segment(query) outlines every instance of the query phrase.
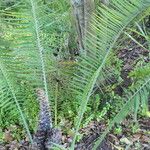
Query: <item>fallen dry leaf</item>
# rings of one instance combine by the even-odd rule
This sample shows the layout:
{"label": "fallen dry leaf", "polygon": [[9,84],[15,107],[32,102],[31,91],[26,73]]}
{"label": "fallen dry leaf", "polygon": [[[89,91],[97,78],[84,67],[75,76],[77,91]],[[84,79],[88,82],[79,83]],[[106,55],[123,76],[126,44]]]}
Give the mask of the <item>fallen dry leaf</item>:
{"label": "fallen dry leaf", "polygon": [[7,142],[9,142],[13,141],[13,138],[11,134],[10,130],[5,130],[4,136],[4,140]]}
{"label": "fallen dry leaf", "polygon": [[136,135],[135,133],[132,137],[132,142],[138,141],[142,135],[143,134],[138,133]]}
{"label": "fallen dry leaf", "polygon": [[141,135],[143,136],[139,139],[143,142],[146,143],[150,143],[150,138],[144,135]]}

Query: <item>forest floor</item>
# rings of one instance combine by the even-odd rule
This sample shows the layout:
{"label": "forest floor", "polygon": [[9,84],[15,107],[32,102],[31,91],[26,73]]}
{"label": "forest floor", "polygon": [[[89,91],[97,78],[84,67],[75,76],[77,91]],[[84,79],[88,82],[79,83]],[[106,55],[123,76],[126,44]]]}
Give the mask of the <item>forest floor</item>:
{"label": "forest floor", "polygon": [[[101,147],[97,148],[100,150],[150,150],[150,120],[149,118],[145,119],[141,118],[140,120],[139,118],[139,123],[137,128],[131,123],[131,119],[127,119],[123,121],[121,125],[122,129],[123,130],[119,133],[114,133],[113,131],[109,133],[105,141],[102,142]],[[87,127],[80,130],[80,133],[83,133],[84,135],[83,139],[78,143],[77,142],[75,150],[92,150],[93,144],[93,143],[102,133],[106,128],[107,126],[105,122],[103,122],[91,121]],[[18,141],[13,139],[11,135],[11,134],[6,133],[5,137],[7,141],[7,142],[4,143],[0,143],[0,150],[29,150],[30,146],[29,142],[27,138],[24,139],[19,142]],[[70,144],[72,142],[72,138],[68,135],[63,135],[62,138],[62,142],[63,146],[67,148]]]}
{"label": "forest floor", "polygon": [[[104,141],[101,146],[102,150],[143,150],[150,150],[150,132],[149,134],[150,128],[150,119],[143,119],[139,120],[139,125],[138,129],[134,134],[133,132],[134,128],[133,130],[130,119],[126,120],[124,120],[122,124],[121,123],[122,131],[120,134],[115,134],[114,132],[110,132],[107,137],[107,140]],[[99,137],[102,132],[105,131],[106,127],[106,124],[101,122],[102,123],[96,122],[92,122],[84,129],[81,131],[88,134],[88,136],[85,136],[77,147],[78,147],[77,150],[91,150],[93,146],[93,141],[98,137]],[[99,150],[101,150],[100,147]],[[82,148],[79,147],[81,146]]]}

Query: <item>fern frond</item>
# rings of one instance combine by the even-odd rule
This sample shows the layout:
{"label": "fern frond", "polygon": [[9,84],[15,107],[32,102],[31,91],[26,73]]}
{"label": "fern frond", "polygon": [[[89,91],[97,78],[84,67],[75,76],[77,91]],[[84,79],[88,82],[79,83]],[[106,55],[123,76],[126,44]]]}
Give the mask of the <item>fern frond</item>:
{"label": "fern frond", "polygon": [[[12,79],[12,75],[11,77],[7,71],[6,71],[4,66],[3,65],[1,61],[0,64],[1,76],[3,76],[3,85],[1,81],[1,84],[0,86],[2,87],[5,87],[4,89],[2,88],[1,88],[0,92],[4,94],[6,93],[5,90],[6,90],[5,88],[7,87],[7,90],[10,91],[8,95],[1,95],[2,100],[4,100],[4,98],[7,98],[7,101],[8,100],[10,100],[9,103],[6,101],[5,102],[10,105],[11,104],[12,104],[10,99],[8,99],[8,96],[9,97],[11,96],[15,102],[16,105],[21,117],[26,130],[28,134],[29,138],[32,144],[32,139],[29,129],[28,125],[25,118],[22,110],[20,106],[20,104],[16,95],[17,89],[16,91],[17,86],[15,86],[15,84]],[[2,106],[1,106],[2,108],[4,107]]]}
{"label": "fern frond", "polygon": [[36,8],[35,4],[33,0],[30,0],[32,8],[32,12],[33,16],[34,26],[36,34],[36,40],[37,38],[36,44],[37,42],[37,47],[39,51],[40,58],[42,70],[44,83],[46,94],[47,95],[48,95],[48,91],[47,86],[46,76],[45,65],[43,55],[44,51],[44,47],[43,49],[41,42],[40,37],[39,33],[40,34],[39,28],[40,28],[37,17],[36,12]]}
{"label": "fern frond", "polygon": [[127,1],[113,0],[111,4],[113,8],[109,8],[105,6],[101,7],[99,7],[97,14],[95,14],[91,23],[91,31],[87,37],[85,44],[88,53],[86,57],[81,58],[81,62],[79,66],[78,67],[78,72],[79,72],[74,79],[73,84],[73,89],[78,95],[77,101],[81,103],[79,111],[78,118],[76,121],[76,126],[74,139],[72,145],[72,150],[74,147],[74,145],[79,128],[83,117],[84,112],[86,111],[86,107],[94,87],[98,78],[102,73],[103,72],[103,68],[105,68],[106,63],[111,51],[117,44],[117,42],[120,37],[125,29],[140,15],[147,9],[150,7],[150,3],[149,1],[141,0]]}
{"label": "fern frond", "polygon": [[[44,49],[42,46],[41,41],[41,37],[40,35],[41,33],[36,14],[37,9],[35,8],[35,4],[33,1],[29,1],[30,3],[25,2],[21,2],[20,7],[22,10],[17,12],[16,10],[6,11],[1,11],[1,15],[4,28],[8,26],[8,28],[5,28],[5,37],[7,32],[9,34],[8,38],[12,40],[11,47],[7,48],[11,50],[7,50],[6,48],[1,49],[0,58],[0,67],[3,78],[0,79],[4,84],[0,84],[0,89],[7,88],[8,88],[11,94],[7,95],[8,96],[3,95],[2,99],[3,103],[0,103],[1,104],[3,109],[10,108],[11,104],[15,103],[19,111],[20,115],[22,118],[23,122],[31,140],[32,142],[32,139],[29,130],[25,121],[25,118],[21,107],[20,106],[21,103],[23,103],[24,96],[23,93],[19,92],[21,88],[20,83],[24,82],[31,85],[36,87],[40,87],[44,88],[48,96],[48,93],[45,67],[44,56]],[[6,91],[2,91],[5,92],[6,94]],[[9,102],[7,101],[10,100]]]}
{"label": "fern frond", "polygon": [[[39,87],[45,90],[47,96],[50,91],[51,100],[55,99],[54,93],[55,81],[52,81],[52,76],[55,76],[56,72],[61,72],[57,64],[56,59],[53,55],[53,52],[59,48],[61,49],[60,45],[64,44],[69,30],[69,21],[67,20],[69,12],[67,12],[69,6],[67,1],[62,0],[58,2],[57,0],[47,3],[47,5],[43,5],[41,1],[31,0],[27,0],[25,1],[21,1],[12,7],[7,9],[7,6],[0,10],[0,15],[3,29],[4,33],[4,39],[0,39],[0,43],[5,43],[2,45],[0,45],[0,60],[3,64],[5,69],[9,76],[15,83],[13,82],[15,88],[14,90],[17,94],[17,99],[19,99],[19,104],[23,107],[24,100],[24,96],[23,92],[18,95],[19,91],[23,83],[26,89],[26,84],[35,89]],[[2,110],[6,111],[12,109],[13,112],[16,108],[13,97],[5,93],[7,92],[3,90],[5,94],[1,96],[0,105]],[[0,84],[0,89],[6,89],[7,87],[8,86]],[[3,82],[3,78],[0,78],[0,82]],[[6,39],[10,40],[6,44]],[[48,88],[48,82],[50,83]]]}

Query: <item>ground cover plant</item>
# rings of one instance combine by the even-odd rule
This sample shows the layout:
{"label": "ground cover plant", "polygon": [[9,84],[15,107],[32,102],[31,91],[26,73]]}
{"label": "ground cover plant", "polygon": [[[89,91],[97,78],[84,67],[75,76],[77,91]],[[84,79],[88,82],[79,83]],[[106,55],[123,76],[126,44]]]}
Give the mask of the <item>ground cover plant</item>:
{"label": "ground cover plant", "polygon": [[[9,0],[5,1],[1,0],[0,3],[0,103],[0,149],[68,149],[72,150],[77,149],[128,149],[150,149],[150,113],[149,108],[150,92],[150,55],[149,51],[150,45],[150,0],[123,0],[97,1],[82,0],[80,1],[54,0],[50,1],[44,0]],[[57,127],[62,132],[58,132]]]}

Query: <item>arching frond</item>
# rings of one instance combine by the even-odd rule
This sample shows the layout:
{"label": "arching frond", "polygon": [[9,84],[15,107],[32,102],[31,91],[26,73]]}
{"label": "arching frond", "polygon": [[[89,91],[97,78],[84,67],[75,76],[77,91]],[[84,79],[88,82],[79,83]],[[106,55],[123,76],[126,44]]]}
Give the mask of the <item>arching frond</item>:
{"label": "arching frond", "polygon": [[[8,42],[12,43],[6,47],[1,46],[0,53],[0,76],[1,76],[0,80],[1,84],[0,85],[0,89],[1,97],[0,104],[1,110],[5,110],[10,109],[17,108],[23,121],[23,123],[29,135],[29,138],[32,140],[27,123],[26,124],[25,118],[21,105],[24,101],[24,94],[20,91],[22,83],[29,84],[35,87],[42,87],[46,92],[47,97],[48,95],[47,78],[46,76],[47,72],[45,68],[46,64],[45,60],[47,59],[46,53],[47,51],[43,46],[42,39],[43,41],[43,33],[41,29],[43,23],[40,18],[39,14],[43,13],[38,6],[39,1],[34,1],[21,1],[19,6],[17,5],[20,9],[16,11],[16,9],[6,10],[1,10],[0,14],[2,19],[1,24],[2,22],[6,32],[2,34],[2,37],[6,38],[8,33],[8,39],[15,42]],[[6,88],[9,91],[6,94]]]}
{"label": "arching frond", "polygon": [[[15,92],[16,99],[16,103],[11,91],[7,85],[4,75],[0,73],[0,82],[4,83],[0,85],[0,93],[2,93],[0,99],[0,109],[4,112],[9,112],[6,110],[10,110],[14,111],[16,108],[15,104],[20,105],[23,114],[22,105],[24,102],[24,92],[20,91],[23,85],[25,89],[27,84],[34,89],[40,87],[45,90],[48,96],[48,90],[51,94],[52,99],[53,98],[55,85],[53,84],[56,82],[51,80],[51,73],[54,77],[57,71],[56,66],[56,58],[51,54],[58,49],[61,49],[60,45],[62,45],[66,39],[67,33],[69,30],[69,20],[67,23],[66,21],[69,15],[67,11],[69,7],[68,2],[63,0],[58,2],[57,0],[49,2],[48,1],[46,6],[41,0],[29,0],[21,1],[10,4],[9,9],[5,3],[5,2],[2,3],[0,13],[2,29],[0,40],[0,65],[2,65],[8,77],[8,81],[10,82],[13,87],[13,92]],[[48,88],[48,81],[49,83],[49,91]],[[48,78],[47,75],[49,76],[49,80],[47,81]],[[4,116],[3,113],[0,115]]]}
{"label": "arching frond", "polygon": [[74,79],[73,84],[73,89],[77,94],[78,92],[77,100],[81,103],[79,111],[78,118],[76,121],[76,128],[75,133],[74,140],[72,144],[72,150],[74,147],[74,145],[77,134],[83,117],[84,112],[86,111],[86,107],[94,87],[98,78],[102,73],[110,54],[111,50],[116,46],[117,46],[117,42],[121,36],[124,30],[136,19],[150,7],[150,1],[140,0],[127,1],[121,0],[123,1],[117,0],[112,0],[112,4],[111,2],[112,7],[111,8],[105,7],[107,6],[99,7],[97,14],[95,14],[91,22],[91,25],[90,32],[85,42],[86,48],[88,53],[86,57],[81,58],[81,62],[78,67],[78,72]]}
{"label": "arching frond", "polygon": [[[0,74],[1,78],[0,91],[1,95],[0,96],[1,102],[0,100],[1,107],[0,105],[1,109],[1,114],[3,110],[4,109],[8,109],[7,105],[12,105],[11,110],[15,105],[12,104],[15,103],[17,108],[19,112],[24,125],[29,137],[29,138],[32,143],[32,138],[30,133],[29,128],[24,115],[22,110],[20,106],[19,98],[17,96],[19,90],[17,86],[14,86],[17,84],[12,80],[13,76],[10,76],[10,73],[4,68],[5,66],[4,67],[1,61],[0,64]],[[9,111],[11,111],[10,109]]]}

